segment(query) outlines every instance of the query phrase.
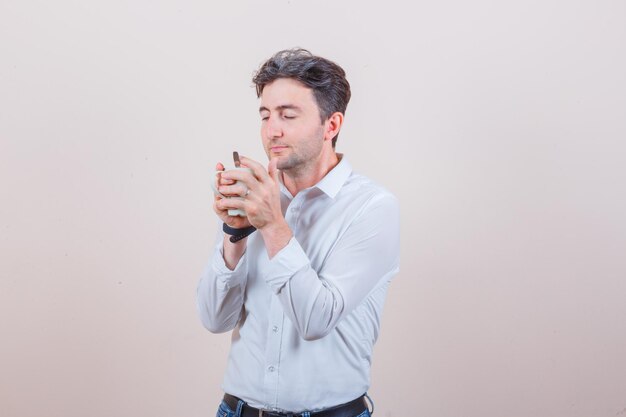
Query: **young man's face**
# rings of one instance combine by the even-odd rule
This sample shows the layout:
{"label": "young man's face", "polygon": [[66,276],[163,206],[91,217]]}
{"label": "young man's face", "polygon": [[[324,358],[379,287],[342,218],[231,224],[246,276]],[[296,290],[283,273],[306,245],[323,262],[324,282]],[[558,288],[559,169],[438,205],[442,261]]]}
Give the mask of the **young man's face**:
{"label": "young man's face", "polygon": [[277,168],[295,174],[306,171],[307,167],[316,165],[319,160],[324,143],[324,126],[321,122],[319,110],[311,89],[292,79],[280,78],[265,86],[262,94],[259,112],[262,120],[261,127],[261,134],[265,151],[270,159],[278,158]]}

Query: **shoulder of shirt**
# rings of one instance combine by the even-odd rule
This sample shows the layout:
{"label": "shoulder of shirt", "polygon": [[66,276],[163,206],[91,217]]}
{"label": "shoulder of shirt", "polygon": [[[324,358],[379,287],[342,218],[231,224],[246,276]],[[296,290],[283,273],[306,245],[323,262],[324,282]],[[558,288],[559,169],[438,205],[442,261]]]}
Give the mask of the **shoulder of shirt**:
{"label": "shoulder of shirt", "polygon": [[377,201],[387,201],[396,205],[398,204],[398,200],[396,196],[382,185],[361,174],[356,173],[353,171],[349,176],[340,191],[340,195],[343,194],[350,198],[354,198],[356,194],[362,197],[357,199],[361,201],[368,201],[372,202]]}

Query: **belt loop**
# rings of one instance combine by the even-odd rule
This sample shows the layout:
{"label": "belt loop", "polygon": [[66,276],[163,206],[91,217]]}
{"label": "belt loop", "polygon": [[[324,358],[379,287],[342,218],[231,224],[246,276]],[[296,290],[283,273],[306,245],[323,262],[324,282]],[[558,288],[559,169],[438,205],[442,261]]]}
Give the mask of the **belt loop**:
{"label": "belt loop", "polygon": [[366,406],[368,402],[371,404],[371,412],[369,409],[369,404],[367,407],[370,414],[371,415],[373,415],[375,407],[374,408],[374,403],[370,396],[369,396],[367,392],[364,395],[364,397],[369,401],[366,401]]}
{"label": "belt loop", "polygon": [[244,403],[244,401],[240,399],[238,399],[237,408],[236,407],[235,417],[241,417],[242,410]]}

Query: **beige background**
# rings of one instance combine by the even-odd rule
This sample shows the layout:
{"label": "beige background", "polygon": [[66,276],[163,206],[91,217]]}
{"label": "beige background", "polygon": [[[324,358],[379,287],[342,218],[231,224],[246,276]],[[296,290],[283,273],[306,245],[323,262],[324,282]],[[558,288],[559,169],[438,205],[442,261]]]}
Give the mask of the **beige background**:
{"label": "beige background", "polygon": [[219,389],[230,337],[205,332],[195,314],[195,285],[210,252],[216,226],[208,183],[215,161],[228,159],[232,150],[263,160],[258,131],[257,103],[250,81],[253,70],[274,51],[298,45],[335,60],[346,68],[354,93],[337,149],[346,153],[357,170],[388,186],[402,203],[402,270],[391,289],[374,358],[372,394],[379,416],[498,417],[613,417],[626,415],[626,11],[624,1],[432,1],[428,2],[296,1],[68,1],[0,0],[0,415],[10,417],[194,417],[213,416],[221,394]]}

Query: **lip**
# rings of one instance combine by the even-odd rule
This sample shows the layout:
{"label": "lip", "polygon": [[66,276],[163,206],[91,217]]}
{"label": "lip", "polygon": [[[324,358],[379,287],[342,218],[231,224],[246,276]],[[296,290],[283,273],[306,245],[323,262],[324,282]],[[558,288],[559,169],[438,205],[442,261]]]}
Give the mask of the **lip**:
{"label": "lip", "polygon": [[273,146],[269,149],[273,152],[279,152],[285,149],[287,149],[287,146]]}

